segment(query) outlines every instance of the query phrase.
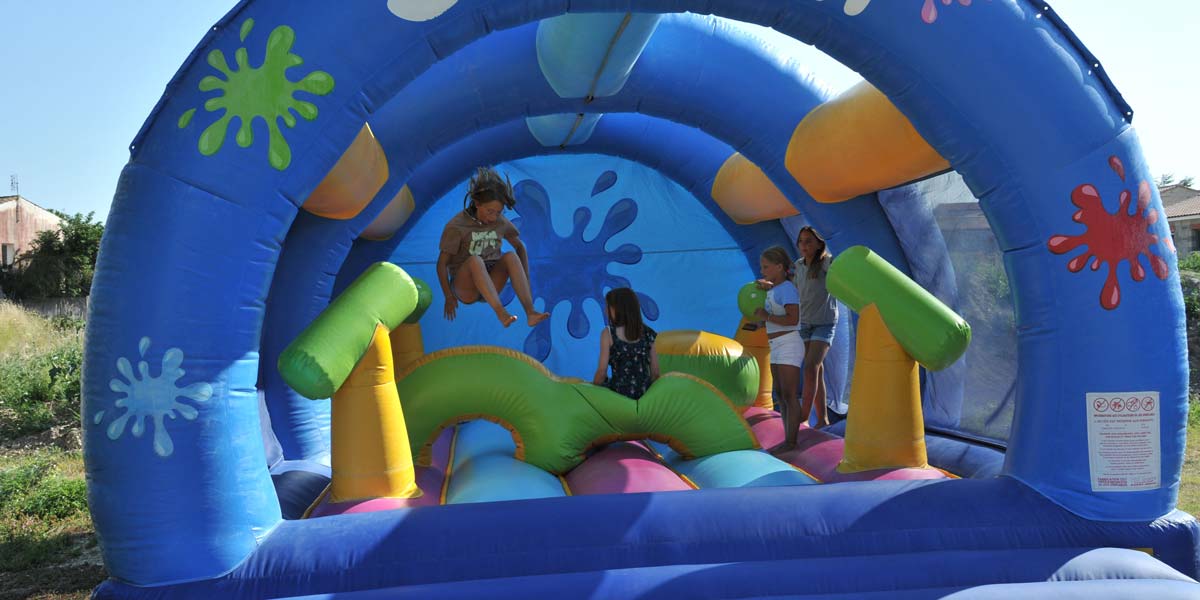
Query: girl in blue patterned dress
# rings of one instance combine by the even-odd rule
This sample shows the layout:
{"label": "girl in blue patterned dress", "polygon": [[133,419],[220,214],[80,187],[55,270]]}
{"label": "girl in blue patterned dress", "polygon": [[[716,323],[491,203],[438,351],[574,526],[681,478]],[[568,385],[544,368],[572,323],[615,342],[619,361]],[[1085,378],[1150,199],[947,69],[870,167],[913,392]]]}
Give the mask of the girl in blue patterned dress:
{"label": "girl in blue patterned dress", "polygon": [[[657,333],[642,322],[640,304],[635,293],[630,288],[616,288],[606,294],[606,309],[609,325],[602,333],[599,364],[592,381],[595,385],[604,385],[617,392],[634,399],[640,398],[653,381],[659,377],[659,368],[654,344]],[[611,366],[611,378],[607,374]]]}

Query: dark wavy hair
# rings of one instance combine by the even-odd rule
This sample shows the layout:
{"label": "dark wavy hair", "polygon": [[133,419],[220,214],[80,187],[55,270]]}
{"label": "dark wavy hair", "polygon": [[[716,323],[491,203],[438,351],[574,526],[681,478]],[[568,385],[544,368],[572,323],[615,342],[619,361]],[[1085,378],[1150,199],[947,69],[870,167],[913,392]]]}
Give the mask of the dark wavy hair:
{"label": "dark wavy hair", "polygon": [[[801,228],[797,234],[796,243],[798,249],[800,237],[806,231],[810,233],[819,243],[820,248],[811,264],[807,263],[807,279],[817,279],[820,277],[821,267],[825,259],[831,257],[831,253],[827,250],[827,245],[823,237],[811,226],[806,226]],[[801,252],[801,258],[803,261],[803,255]]]}
{"label": "dark wavy hair", "polygon": [[505,208],[510,209],[515,206],[515,198],[513,188],[506,174],[503,178],[494,168],[490,167],[479,167],[469,181],[468,190],[464,198],[464,208],[470,215],[475,216],[477,205],[497,201],[501,202]]}
{"label": "dark wavy hair", "polygon": [[607,293],[605,297],[606,305],[613,308],[613,318],[612,325],[619,327],[623,326],[626,337],[631,341],[640,339],[645,328],[641,314],[640,303],[637,296],[631,288],[614,288]]}

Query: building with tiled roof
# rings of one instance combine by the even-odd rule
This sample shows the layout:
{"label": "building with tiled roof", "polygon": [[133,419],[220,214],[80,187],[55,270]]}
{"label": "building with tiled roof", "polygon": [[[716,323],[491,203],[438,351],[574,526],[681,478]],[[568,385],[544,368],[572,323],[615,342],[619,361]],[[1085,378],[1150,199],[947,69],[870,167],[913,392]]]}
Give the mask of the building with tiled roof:
{"label": "building with tiled roof", "polygon": [[10,266],[19,254],[27,249],[29,244],[36,238],[39,232],[60,227],[61,220],[57,215],[18,195],[0,196],[0,266]]}
{"label": "building with tiled roof", "polygon": [[1184,185],[1178,184],[1173,184],[1159,187],[1160,197],[1164,207],[1168,207],[1178,202],[1195,197],[1200,191]]}
{"label": "building with tiled roof", "polygon": [[1180,257],[1185,256],[1194,251],[1200,251],[1200,190],[1180,185],[1172,185],[1159,188],[1160,194],[1175,246]]}

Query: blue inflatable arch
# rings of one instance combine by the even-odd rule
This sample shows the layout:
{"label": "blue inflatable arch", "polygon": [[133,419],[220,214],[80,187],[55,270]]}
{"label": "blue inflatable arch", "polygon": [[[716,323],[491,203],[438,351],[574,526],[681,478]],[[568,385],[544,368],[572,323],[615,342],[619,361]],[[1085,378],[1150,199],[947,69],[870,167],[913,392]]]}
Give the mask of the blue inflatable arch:
{"label": "blue inflatable arch", "polygon": [[[524,117],[480,132],[448,146],[424,164],[406,183],[418,201],[402,228],[385,241],[355,240],[355,250],[346,257],[346,245],[366,221],[360,216],[348,221],[333,221],[302,212],[290,231],[268,299],[268,308],[264,323],[263,365],[273,365],[282,349],[318,314],[330,297],[330,274],[339,273],[334,293],[352,281],[370,264],[388,259],[435,200],[442,197],[469,176],[475,165],[505,162],[527,156],[590,153],[618,156],[649,166],[691,191],[715,221],[722,226],[744,254],[747,279],[757,272],[759,253],[773,245],[791,246],[791,241],[777,222],[738,226],[710,199],[714,176],[734,150],[694,128],[634,113],[612,113],[601,119],[589,137],[563,149],[541,145],[532,135]],[[278,378],[277,370],[263,368],[263,386],[272,421],[286,458],[319,460],[329,449],[327,405],[299,396]],[[303,310],[274,308],[276,302],[294,303],[301,298],[313,298]],[[395,196],[391,183],[384,188],[374,206]],[[579,365],[559,365],[555,372],[576,372]],[[593,355],[578,359],[592,369]]]}
{"label": "blue inflatable arch", "polygon": [[[834,248],[866,243],[904,271],[908,265],[884,213],[873,196],[865,196],[829,210],[813,201],[785,170],[781,159],[792,127],[825,99],[801,68],[762,40],[745,40],[744,30],[710,17],[679,15],[663,18],[638,60],[638,67],[612,95],[587,103],[588,112],[641,111],[701,128],[738,149],[760,164],[786,197],[805,210],[808,217],[821,228]],[[516,117],[574,111],[579,100],[558,98],[539,64],[535,40],[543,26],[534,23],[485,37],[438,63],[384,105],[369,121],[387,156],[391,178],[375,202],[393,198],[404,182],[421,198],[408,222],[412,224],[442,192],[403,177],[437,154],[455,155],[445,149],[466,135]],[[318,276],[297,281],[294,276],[274,281],[269,298],[314,298],[306,311],[268,311],[264,363],[272,366],[279,353],[319,311],[329,296],[326,274],[339,268],[348,227],[361,227],[363,217],[376,215],[379,209],[371,207],[349,224],[302,217],[291,233],[281,260],[281,270]],[[274,423],[291,425],[279,433],[286,457],[315,459],[328,448],[324,407],[294,394],[273,372],[263,372],[267,402]],[[658,131],[660,142],[676,148],[655,148],[659,156],[690,156],[710,144],[691,133]],[[750,253],[751,271],[756,273],[758,251],[775,244],[791,246],[789,239],[761,237],[752,245],[743,241],[757,234],[751,229],[733,227],[727,216],[718,219]],[[385,259],[404,238],[403,231],[389,244],[373,245],[373,253],[349,262],[357,267],[342,269],[341,280],[346,284],[371,262]],[[532,138],[528,131],[512,139],[485,137],[474,140],[482,145],[493,142],[509,150]],[[691,86],[712,91],[697,102],[660,91]],[[579,133],[569,148],[592,148],[586,133]],[[313,235],[327,235],[339,240],[332,249],[311,239]],[[488,160],[456,164],[455,177],[466,167],[500,161]],[[770,110],[724,110],[737,105],[768,106]],[[655,155],[645,143],[639,156]],[[520,94],[496,93],[492,90],[521,90]],[[774,102],[775,95],[791,99],[786,103]],[[545,153],[546,149],[511,156]],[[728,57],[717,63],[711,56]]]}
{"label": "blue inflatable arch", "polygon": [[[1162,211],[1127,110],[1092,58],[1044,4],[1015,0],[945,6],[936,20],[915,2],[735,0],[378,0],[352,9],[314,0],[245,0],[211,31],[180,70],[133,144],[112,205],[93,287],[85,356],[83,417],[91,509],[113,582],[99,596],[151,594],[282,596],[500,577],[561,575],[580,587],[599,589],[607,573],[739,562],[775,573],[796,571],[810,558],[841,557],[869,572],[862,547],[892,557],[937,550],[937,564],[969,564],[972,551],[996,551],[987,560],[1036,572],[1064,557],[1038,548],[1154,547],[1156,557],[1188,575],[1197,576],[1196,522],[1174,511],[1184,444],[1187,378],[1182,299],[1168,230],[1140,206],[1130,215],[1128,191]],[[1002,478],[989,481],[858,483],[870,501],[850,502],[840,486],[569,498],[555,505],[556,523],[539,520],[549,504],[515,502],[283,522],[259,427],[259,389],[284,391],[271,367],[284,342],[324,307],[340,271],[362,268],[354,240],[407,184],[441,190],[472,156],[451,151],[472,141],[501,157],[503,140],[487,136],[520,130],[523,118],[562,114],[643,113],[601,117],[585,143],[642,161],[659,148],[631,149],[621,127],[669,128],[735,149],[760,166],[786,197],[839,247],[862,242],[903,267],[905,258],[875,194],[836,204],[816,203],[781,163],[791,131],[822,100],[793,68],[709,18],[680,16],[632,26],[649,38],[627,80],[608,96],[561,98],[538,68],[536,21],[571,12],[709,13],[773,28],[828,53],[882,91],[976,194],[999,242],[1015,299],[1019,362],[1016,418]],[[1088,409],[1098,397],[1144,397],[1156,403],[1158,475],[1111,492],[1094,482]],[[387,155],[389,178],[366,208],[344,221],[316,217],[300,209],[366,125],[375,130]],[[322,458],[322,410],[280,395],[270,408],[293,458]],[[270,102],[236,103],[252,75],[277,78]],[[1136,239],[1115,249],[1098,231],[1130,221]],[[1097,257],[1092,265],[1060,255],[1078,241]],[[674,176],[691,190],[701,168],[682,162]],[[411,540],[444,536],[458,533],[436,549],[413,547]],[[1018,532],[998,551],[994,531],[1009,526]],[[963,586],[929,579],[911,585]],[[690,589],[710,589],[697,574]]]}
{"label": "blue inflatable arch", "polygon": [[756,271],[760,252],[771,245],[787,245],[791,243],[777,222],[737,225],[712,201],[711,192],[714,176],[723,164],[734,152],[732,148],[700,131],[674,122],[633,113],[606,113],[598,120],[592,132],[579,143],[562,148],[545,146],[532,135],[526,119],[518,119],[477,133],[448,146],[420,167],[407,184],[415,195],[429,202],[418,202],[405,224],[389,239],[381,241],[359,240],[339,276],[345,282],[373,262],[387,259],[403,241],[405,233],[416,223],[434,201],[446,195],[470,176],[475,166],[483,164],[497,164],[531,156],[568,156],[576,154],[602,154],[628,159],[658,171],[693,194],[717,222],[721,224],[744,251],[748,267]]}

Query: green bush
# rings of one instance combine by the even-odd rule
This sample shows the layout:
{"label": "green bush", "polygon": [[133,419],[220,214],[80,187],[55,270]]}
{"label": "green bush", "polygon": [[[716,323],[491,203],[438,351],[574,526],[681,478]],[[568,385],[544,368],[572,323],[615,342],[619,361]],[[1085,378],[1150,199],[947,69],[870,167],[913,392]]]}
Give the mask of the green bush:
{"label": "green bush", "polygon": [[1178,259],[1178,268],[1185,271],[1200,272],[1200,252],[1193,251],[1187,255]]}
{"label": "green bush", "polygon": [[53,476],[45,479],[16,503],[15,510],[22,514],[41,519],[64,519],[76,513],[87,509],[87,492],[86,481],[79,479],[69,479]]}
{"label": "green bush", "polygon": [[0,270],[0,285],[9,296],[18,300],[42,298],[69,297],[84,297],[89,293],[104,227],[102,223],[94,221],[94,213],[69,215],[55,212],[61,219],[59,228],[39,232],[36,237],[17,258],[15,263]]}
{"label": "green bush", "polygon": [[1189,322],[1194,322],[1200,315],[1200,291],[1192,291],[1194,292],[1184,294],[1185,316]]}
{"label": "green bush", "polygon": [[87,510],[86,484],[82,472],[80,452],[65,452],[54,449],[43,449],[33,453],[0,454],[0,573],[26,571],[60,563],[80,555],[82,549],[90,544],[92,527]]}
{"label": "green bush", "polygon": [[63,519],[87,508],[87,484],[82,478],[69,478],[56,473],[54,455],[47,453],[38,453],[22,459],[10,467],[0,470],[0,512],[33,517],[42,520]]}
{"label": "green bush", "polygon": [[55,425],[78,421],[81,398],[81,377],[82,349],[77,340],[74,344],[65,344],[28,357],[0,357],[0,439],[10,439],[46,430]]}
{"label": "green bush", "polygon": [[0,530],[0,572],[20,572],[50,564],[62,562],[79,554],[73,547],[73,536],[69,534],[54,533],[52,528],[48,528],[44,524],[34,522],[22,527],[14,527],[6,531]]}
{"label": "green bush", "polygon": [[38,485],[47,475],[53,467],[52,461],[47,456],[36,456],[26,461],[0,471],[0,512],[9,512],[17,502]]}
{"label": "green bush", "polygon": [[58,331],[72,333],[78,333],[83,331],[86,323],[83,319],[74,318],[70,316],[60,315],[51,319],[52,326]]}

